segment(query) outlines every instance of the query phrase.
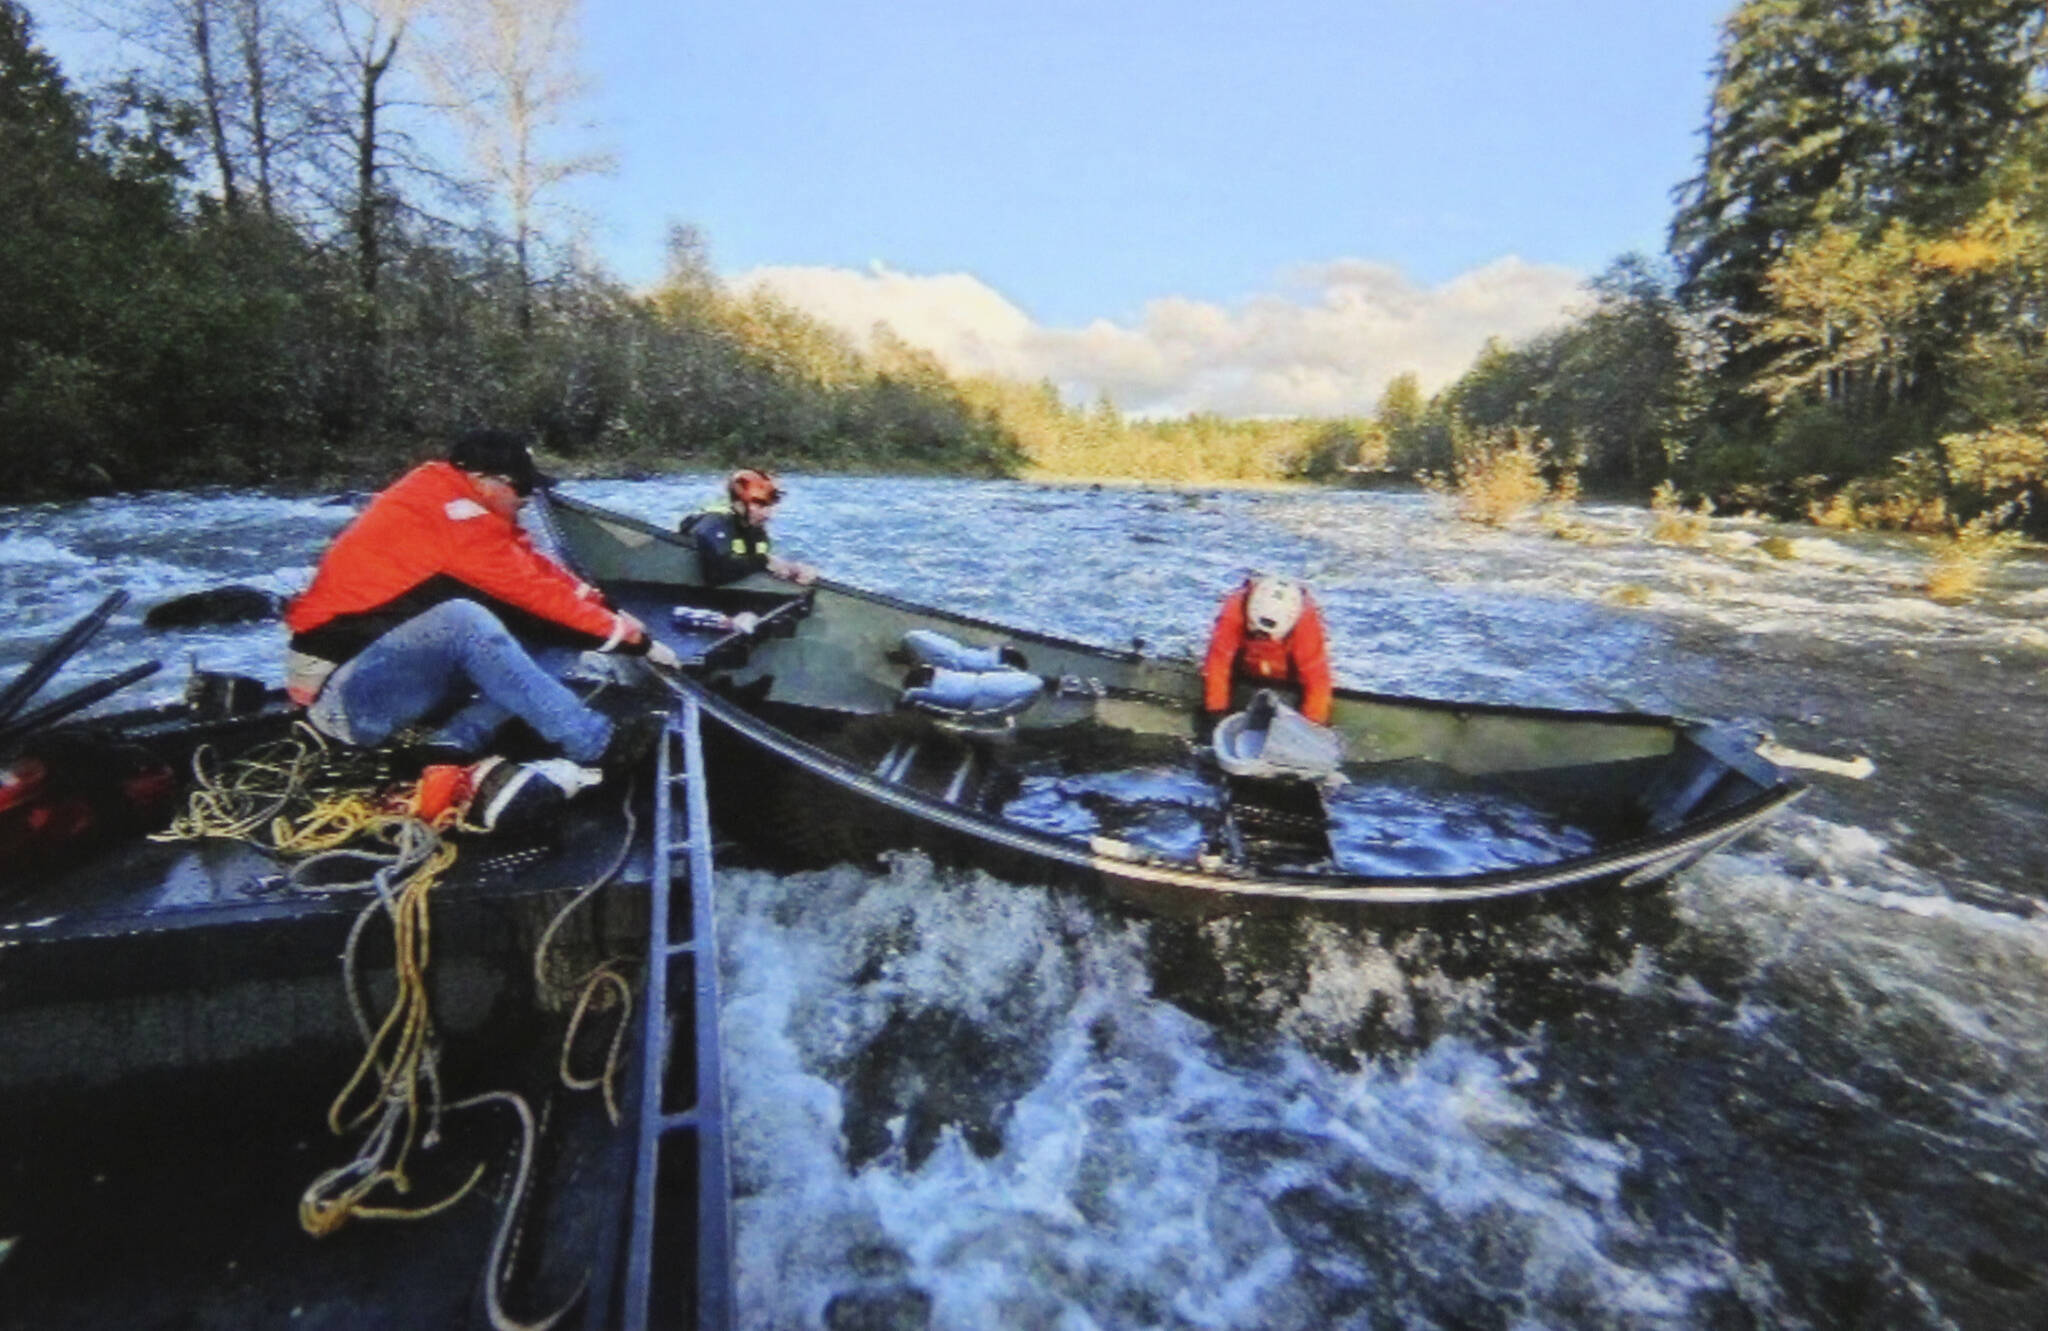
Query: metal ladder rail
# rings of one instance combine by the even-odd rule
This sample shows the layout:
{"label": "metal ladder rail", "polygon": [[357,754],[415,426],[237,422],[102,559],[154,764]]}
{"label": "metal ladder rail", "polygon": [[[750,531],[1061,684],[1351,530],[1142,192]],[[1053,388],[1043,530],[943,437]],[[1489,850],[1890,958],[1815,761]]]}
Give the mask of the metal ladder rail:
{"label": "metal ladder rail", "polygon": [[[730,1327],[731,1251],[728,1166],[721,1059],[719,1055],[717,962],[712,901],[713,867],[701,740],[701,711],[696,699],[682,692],[680,714],[671,717],[657,751],[647,977],[644,988],[638,1131],[632,1211],[621,1324],[628,1331],[645,1331],[649,1325],[657,1180],[662,1140],[672,1133],[690,1133],[697,1151],[695,1326],[707,1331]],[[668,989],[670,959],[692,953],[696,1102],[687,1109],[671,1113],[662,1101],[673,1030]],[[690,939],[677,943],[670,939],[672,869],[679,853],[687,853],[692,927]],[[677,845],[674,792],[682,787],[687,836]],[[683,771],[672,770],[677,739],[683,749]]]}

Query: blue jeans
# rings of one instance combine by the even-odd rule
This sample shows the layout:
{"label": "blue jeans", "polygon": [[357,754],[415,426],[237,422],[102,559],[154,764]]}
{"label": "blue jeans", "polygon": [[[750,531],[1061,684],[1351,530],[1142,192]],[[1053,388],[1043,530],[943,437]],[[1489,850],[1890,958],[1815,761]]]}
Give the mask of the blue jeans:
{"label": "blue jeans", "polygon": [[602,755],[611,735],[611,722],[544,670],[494,614],[472,600],[446,600],[385,633],[335,670],[308,711],[308,719],[318,729],[344,742],[367,747],[385,743],[397,732],[464,696],[476,695],[428,740],[468,754],[480,753],[503,723],[517,716],[574,762],[593,763]]}

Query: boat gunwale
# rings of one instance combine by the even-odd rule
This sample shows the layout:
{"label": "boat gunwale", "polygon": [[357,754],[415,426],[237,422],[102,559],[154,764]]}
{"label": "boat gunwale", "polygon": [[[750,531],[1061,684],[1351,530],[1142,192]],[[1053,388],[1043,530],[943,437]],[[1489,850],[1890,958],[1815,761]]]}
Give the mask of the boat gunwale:
{"label": "boat gunwale", "polygon": [[1668,861],[1672,869],[1734,836],[1806,793],[1805,784],[1790,780],[1764,789],[1732,806],[1657,834],[1629,839],[1595,853],[1538,865],[1446,877],[1335,875],[1303,871],[1269,870],[1240,876],[1141,855],[1130,858],[1100,852],[1089,842],[1039,831],[954,804],[897,783],[885,781],[846,759],[788,733],[697,680],[682,680],[708,714],[746,740],[794,762],[805,771],[942,827],[1074,868],[1155,886],[1194,890],[1208,895],[1326,904],[1445,905],[1521,896],[1609,878]]}

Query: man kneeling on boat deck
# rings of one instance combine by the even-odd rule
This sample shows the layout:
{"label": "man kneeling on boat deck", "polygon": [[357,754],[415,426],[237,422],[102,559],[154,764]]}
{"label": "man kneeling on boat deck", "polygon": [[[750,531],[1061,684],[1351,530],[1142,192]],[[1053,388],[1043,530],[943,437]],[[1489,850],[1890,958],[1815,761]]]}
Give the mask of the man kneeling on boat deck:
{"label": "man kneeling on boat deck", "polygon": [[1295,579],[1256,573],[1226,597],[1215,623],[1203,665],[1204,693],[1201,733],[1206,738],[1230,707],[1233,686],[1242,683],[1258,688],[1286,688],[1298,695],[1300,713],[1320,726],[1329,724],[1333,689],[1324,624],[1308,588]]}
{"label": "man kneeling on boat deck", "polygon": [[716,587],[760,571],[803,586],[814,582],[818,575],[813,567],[773,555],[767,526],[783,494],[774,478],[765,471],[749,468],[736,471],[727,480],[725,500],[684,518],[678,530],[693,539],[704,581]]}
{"label": "man kneeling on boat deck", "polygon": [[615,721],[587,705],[537,662],[507,626],[507,620],[556,638],[674,668],[678,658],[630,615],[610,607],[599,592],[537,549],[517,522],[532,491],[549,484],[520,435],[500,430],[473,430],[456,439],[447,460],[423,463],[376,496],[325,552],[310,587],[287,607],[285,620],[292,633],[286,687],[316,729],[345,743],[373,748],[454,706],[420,747],[444,762],[481,754],[502,725],[517,716],[574,763],[624,766],[649,751],[663,718],[650,712]]}

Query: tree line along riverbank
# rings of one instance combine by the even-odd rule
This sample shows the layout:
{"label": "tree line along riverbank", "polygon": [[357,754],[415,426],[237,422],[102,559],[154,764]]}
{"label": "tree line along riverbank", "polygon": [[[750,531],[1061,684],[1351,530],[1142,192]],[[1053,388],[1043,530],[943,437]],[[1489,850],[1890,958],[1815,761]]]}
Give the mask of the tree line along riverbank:
{"label": "tree line along riverbank", "polygon": [[[270,39],[211,6],[173,4],[155,65],[93,90],[78,90],[40,46],[20,0],[0,3],[0,309],[0,496],[19,499],[198,484],[373,484],[473,422],[526,427],[570,473],[645,474],[746,462],[811,469],[1159,480],[1369,483],[1418,477],[1471,496],[1518,476],[1555,498],[1576,488],[1852,525],[1902,526],[1982,542],[2042,521],[2048,454],[2048,21],[2036,5],[1979,0],[1836,6],[1820,16],[1752,0],[1725,21],[1699,174],[1680,189],[1667,256],[1625,256],[1593,280],[1578,315],[1525,344],[1490,343],[1463,375],[1434,393],[1401,373],[1367,414],[1337,419],[1128,418],[1108,399],[1077,407],[1051,385],[962,376],[885,329],[861,346],[784,303],[722,286],[699,234],[677,227],[663,280],[636,292],[546,233],[533,185],[425,157],[395,89],[427,38],[348,5],[264,5]],[[541,47],[470,75],[477,99],[562,57]],[[498,159],[546,153],[538,125],[497,118]]]}

